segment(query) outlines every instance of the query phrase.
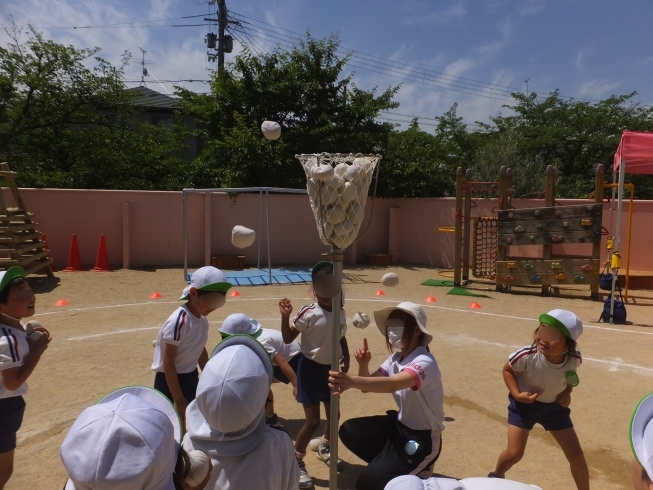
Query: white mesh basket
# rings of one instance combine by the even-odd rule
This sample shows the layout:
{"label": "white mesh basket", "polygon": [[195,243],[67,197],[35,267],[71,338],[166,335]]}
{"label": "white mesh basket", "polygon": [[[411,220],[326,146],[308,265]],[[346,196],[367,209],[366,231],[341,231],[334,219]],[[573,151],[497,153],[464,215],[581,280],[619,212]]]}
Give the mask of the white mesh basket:
{"label": "white mesh basket", "polygon": [[378,165],[381,155],[323,154],[307,154],[295,155],[303,166],[307,179],[307,188],[321,241],[325,244],[343,250],[356,240],[364,217],[366,201],[370,185],[378,174]]}

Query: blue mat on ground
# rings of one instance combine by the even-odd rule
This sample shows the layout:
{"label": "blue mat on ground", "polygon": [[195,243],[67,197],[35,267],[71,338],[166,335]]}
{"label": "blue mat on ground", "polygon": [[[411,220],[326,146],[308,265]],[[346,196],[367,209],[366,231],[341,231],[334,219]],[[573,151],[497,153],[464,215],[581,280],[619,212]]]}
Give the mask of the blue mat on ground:
{"label": "blue mat on ground", "polygon": [[[266,285],[270,284],[270,275],[268,269],[260,269],[255,268],[238,271],[225,271],[228,281],[236,286],[247,286]],[[272,284],[303,284],[311,282],[311,269],[284,269],[274,268],[271,270],[272,276]],[[186,280],[190,283],[191,272]]]}

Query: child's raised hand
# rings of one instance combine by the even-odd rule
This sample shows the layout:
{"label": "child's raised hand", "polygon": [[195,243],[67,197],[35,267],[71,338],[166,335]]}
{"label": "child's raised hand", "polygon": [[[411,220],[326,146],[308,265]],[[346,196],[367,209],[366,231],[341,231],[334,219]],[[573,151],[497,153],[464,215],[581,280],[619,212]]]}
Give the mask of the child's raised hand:
{"label": "child's raised hand", "polygon": [[290,300],[286,298],[283,298],[283,299],[279,301],[279,309],[282,316],[283,317],[288,317],[292,314],[293,308]]}
{"label": "child's raised hand", "polygon": [[539,392],[521,392],[516,396],[514,396],[515,400],[522,403],[531,404],[539,397]]}
{"label": "child's raised hand", "polygon": [[372,356],[370,351],[368,347],[368,343],[365,337],[363,341],[363,346],[355,351],[355,357],[358,363],[363,365],[367,365],[370,361]]}

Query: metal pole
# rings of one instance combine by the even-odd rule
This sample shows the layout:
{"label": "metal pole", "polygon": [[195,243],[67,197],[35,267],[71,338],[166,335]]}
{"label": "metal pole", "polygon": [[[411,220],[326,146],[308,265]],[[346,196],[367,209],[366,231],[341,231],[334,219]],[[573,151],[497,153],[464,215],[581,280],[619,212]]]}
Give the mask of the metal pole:
{"label": "metal pole", "polygon": [[462,167],[458,167],[456,174],[456,189],[455,212],[455,226],[454,249],[454,262],[453,266],[454,272],[454,286],[461,286],[462,269],[461,265],[462,261],[463,222],[463,190],[465,173]]}
{"label": "metal pole", "polygon": [[[619,172],[618,201],[616,222],[615,239],[615,253],[618,253],[620,249],[620,240],[621,230],[620,232],[623,195],[623,190],[625,171],[625,161],[623,158],[620,163]],[[618,270],[613,270],[613,275],[611,292],[610,313],[610,323],[614,323],[613,319],[615,296],[615,292]]]}
{"label": "metal pole", "polygon": [[227,25],[227,11],[226,4],[225,0],[218,0],[218,69],[218,74],[222,75],[224,71],[224,50],[225,44],[224,40],[225,36],[225,29]]}
{"label": "metal pole", "polygon": [[271,259],[270,244],[270,233],[269,210],[269,193],[266,189],[266,205],[267,223],[266,227],[267,235],[267,247],[268,263],[269,281],[269,285],[272,285]]}
{"label": "metal pole", "polygon": [[262,191],[259,191],[259,216],[258,239],[258,250],[257,269],[260,269],[261,263],[261,232],[262,210]]}
{"label": "metal pole", "polygon": [[183,213],[183,232],[184,236],[183,239],[184,261],[184,280],[187,281],[188,279],[188,270],[187,247],[187,194],[185,190],[182,191]]}
{"label": "metal pole", "polygon": [[[329,490],[338,490],[338,472],[337,468],[338,454],[339,405],[339,396],[334,396],[332,391],[330,398],[330,455]],[[338,372],[340,359],[340,342],[341,334],[340,315],[342,292],[340,287],[337,294],[332,299],[332,345],[331,370]],[[344,253],[346,251],[334,247],[331,251],[331,258],[333,265],[333,273],[342,287],[342,277]]]}

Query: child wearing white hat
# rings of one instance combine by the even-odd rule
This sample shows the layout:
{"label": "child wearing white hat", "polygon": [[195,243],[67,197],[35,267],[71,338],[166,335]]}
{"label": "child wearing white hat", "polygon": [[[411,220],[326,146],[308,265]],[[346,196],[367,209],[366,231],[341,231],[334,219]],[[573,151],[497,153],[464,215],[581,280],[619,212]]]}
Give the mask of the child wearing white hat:
{"label": "child wearing white hat", "polygon": [[631,471],[634,490],[653,490],[653,481],[650,479],[653,474],[653,392],[641,399],[634,410],[631,420],[629,433],[631,446],[635,457],[631,466]]}
{"label": "child wearing white hat", "polygon": [[180,418],[172,405],[159,391],[143,386],[131,386],[114,391],[103,398],[96,404],[84,410],[75,421],[60,447],[60,455],[69,477],[63,490],[129,490],[137,488],[143,490],[204,490],[211,474],[211,463],[204,453],[197,451],[189,453],[180,449],[182,430]]}
{"label": "child wearing white hat", "polygon": [[29,334],[19,320],[35,315],[35,297],[26,279],[26,272],[20,267],[11,267],[6,271],[0,272],[0,371],[2,375],[0,381],[0,490],[4,487],[12,475],[17,432],[21,425],[25,408],[23,396],[28,390],[26,381],[32,373],[51,340],[49,333],[45,328],[39,326],[34,329],[34,333]]}
{"label": "child wearing white hat", "polygon": [[208,360],[208,355],[205,346],[208,339],[209,323],[206,316],[225,304],[227,291],[232,287],[223,272],[214,267],[205,266],[192,273],[190,285],[185,288],[180,299],[187,302],[175,310],[161,327],[155,345],[154,359],[151,368],[155,373],[154,388],[160,391],[174,403],[183,420],[187,406],[194,399],[199,377],[197,367],[203,368]]}
{"label": "child wearing white hat", "polygon": [[[237,313],[227,316],[219,330],[223,339],[227,338],[232,335],[240,334],[249,335],[256,339],[267,351],[273,363],[273,383],[291,384],[293,388],[293,398],[297,397],[297,368],[301,352],[301,347],[297,342],[285,343],[281,332],[277,330],[262,328],[260,323],[256,320],[252,319],[241,313]],[[278,425],[279,420],[274,408],[274,399],[272,390],[270,390],[265,405],[266,421],[267,425]]]}
{"label": "child wearing white hat", "polygon": [[331,392],[328,381],[332,352],[332,315],[339,314],[340,334],[339,356],[342,371],[346,373],[349,368],[350,357],[346,336],[346,311],[340,306],[336,314],[331,299],[341,290],[341,284],[333,274],[333,263],[324,260],[314,266],[311,274],[316,302],[301,308],[290,325],[290,315],[294,309],[289,299],[285,298],[279,302],[281,317],[281,330],[284,342],[289,344],[301,335],[301,353],[297,367],[297,402],[302,403],[306,419],[296,438],[295,450],[300,473],[299,489],[313,488],[313,482],[307,471],[303,460],[308,446],[320,423],[320,405],[324,404],[326,416],[325,432],[315,448],[319,459],[330,465],[330,442],[328,438],[330,429],[330,402]]}
{"label": "child wearing white hat", "polygon": [[264,406],[273,375],[272,363],[266,351],[256,340],[246,335],[233,335],[221,342],[215,349],[200,377],[196,399],[188,406],[186,423],[188,432],[184,438],[183,447],[188,450],[200,449],[212,459],[213,471],[206,490],[296,490],[299,478],[299,473],[290,436],[280,428],[268,426],[265,422]]}
{"label": "child wearing white hat", "polygon": [[344,373],[330,372],[329,383],[337,395],[352,387],[365,392],[392,393],[400,412],[388,411],[386,415],[380,415],[350,419],[343,423],[339,430],[340,439],[347,448],[369,465],[361,472],[356,485],[356,490],[383,490],[388,482],[399,475],[416,475],[422,478],[430,477],[435,462],[439,457],[442,445],[441,433],[444,429],[444,397],[440,371],[436,360],[427,347],[433,338],[426,328],[427,317],[422,307],[411,302],[403,302],[395,307],[389,307],[374,312],[375,321],[392,355],[371,375],[368,367],[372,356],[365,338],[362,347],[354,353],[359,366],[358,377]]}
{"label": "child wearing white hat", "polygon": [[511,354],[503,369],[504,380],[509,390],[508,447],[500,454],[495,468],[488,476],[502,478],[508,470],[522,459],[531,429],[537,422],[554,437],[563,450],[570,464],[572,475],[579,490],[589,490],[589,473],[587,464],[570,416],[571,391],[579,383],[576,371],[582,361],[581,353],[576,350],[577,342],[583,330],[582,322],[573,312],[560,309],[555,309],[539,316],[540,324],[535,331],[533,344]]}

